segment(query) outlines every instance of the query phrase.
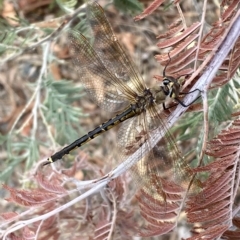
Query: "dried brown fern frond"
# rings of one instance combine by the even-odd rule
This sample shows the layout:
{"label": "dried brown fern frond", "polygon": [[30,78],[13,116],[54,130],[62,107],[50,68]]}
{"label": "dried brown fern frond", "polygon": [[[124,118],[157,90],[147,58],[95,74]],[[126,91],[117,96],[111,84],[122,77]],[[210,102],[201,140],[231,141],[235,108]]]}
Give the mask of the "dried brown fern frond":
{"label": "dried brown fern frond", "polygon": [[[31,176],[31,185],[27,190],[23,189],[18,189],[4,185],[2,186],[11,194],[6,200],[17,205],[21,205],[28,209],[20,213],[10,212],[2,213],[0,226],[7,236],[9,236],[13,239],[20,237],[27,239],[29,235],[38,239],[48,239],[53,238],[58,240],[60,236],[64,236],[68,240],[71,236],[71,231],[68,229],[78,229],[84,232],[89,236],[92,235],[93,228],[91,222],[92,222],[91,211],[86,203],[76,204],[71,208],[69,207],[65,207],[65,211],[59,211],[59,208],[63,208],[69,201],[69,197],[74,197],[74,193],[78,193],[77,187],[73,188],[72,183],[76,168],[87,169],[85,160],[74,164],[71,168],[60,171],[47,171],[43,172],[38,170],[37,174]],[[75,233],[76,238],[83,235],[79,233]]]}
{"label": "dried brown fern frond", "polygon": [[152,2],[149,7],[145,9],[143,13],[135,17],[135,20],[140,20],[146,17],[154,12],[160,5],[164,3],[165,0],[156,0]]}
{"label": "dried brown fern frond", "polygon": [[[239,213],[238,216],[234,217],[232,221],[233,225],[232,229],[230,230],[225,231],[223,235],[222,236],[223,239],[234,240],[235,240],[239,239],[240,233],[240,222]],[[239,209],[239,206],[238,207]]]}
{"label": "dried brown fern frond", "polygon": [[[238,0],[233,0],[231,1],[222,1],[220,8],[220,14],[217,21],[213,23],[209,30],[205,24],[205,19],[206,5],[203,5],[201,21],[193,23],[189,26],[186,25],[187,20],[185,18],[178,3],[174,3],[179,11],[179,16],[182,22],[179,26],[179,21],[177,23],[170,24],[167,31],[159,36],[162,40],[156,45],[161,49],[172,47],[170,54],[171,60],[167,68],[167,75],[178,77],[184,75],[184,70],[189,69],[188,73],[193,73],[187,82],[187,85],[194,80],[195,83],[199,77],[210,62],[211,59],[218,50],[225,38],[229,33],[230,29],[234,22],[238,19],[240,14],[239,5],[240,4]],[[238,39],[228,56],[219,68],[219,72],[212,80],[212,87],[220,86],[228,82],[233,76],[240,64],[239,52],[240,50],[239,41]],[[143,13],[136,18],[137,21],[145,17],[149,14],[151,14],[157,4],[161,5],[165,1],[154,1]],[[161,54],[156,56],[156,59],[165,67],[169,59],[168,54]]]}
{"label": "dried brown fern frond", "polygon": [[48,192],[43,189],[39,188],[40,189],[24,190],[18,190],[14,188],[12,188],[6,185],[2,185],[4,186],[2,187],[10,192],[10,197],[6,199],[9,202],[13,202],[23,206],[28,207],[36,206],[45,204],[52,201],[56,200],[57,196],[57,195],[52,192]]}
{"label": "dried brown fern frond", "polygon": [[[180,186],[173,182],[160,178],[155,177],[154,180],[159,183],[157,184],[162,186],[161,192],[155,193],[150,194],[149,189],[141,188],[136,196],[140,210],[140,214],[143,218],[145,222],[139,227],[138,232],[140,236],[145,237],[149,237],[158,235],[162,235],[171,231],[177,226],[179,215],[180,214],[185,200],[183,195],[184,189]],[[162,198],[161,200],[160,195]]]}
{"label": "dried brown fern frond", "polygon": [[213,239],[221,237],[227,229],[226,236],[233,234],[234,231],[230,230],[233,225],[232,224],[233,219],[237,216],[239,209],[236,211],[235,203],[240,181],[239,161],[240,151],[240,129],[238,125],[238,120],[233,122],[232,127],[227,130],[223,130],[220,134],[208,143],[206,153],[207,155],[215,157],[215,161],[203,167],[199,167],[194,170],[197,172],[206,172],[210,174],[204,184],[204,190],[198,195],[191,198],[190,199],[187,205],[187,215],[190,222],[201,224],[201,226],[194,228],[194,232],[196,235],[189,239],[193,240],[203,238]]}
{"label": "dried brown fern frond", "polygon": [[[104,195],[105,202],[99,212],[98,217],[96,220],[96,225],[94,229],[94,240],[115,239],[129,239],[132,234],[137,231],[136,224],[133,219],[133,211],[126,211],[126,207],[124,210],[124,197],[125,193],[123,184],[124,180],[119,177],[110,182],[107,187],[102,193],[102,197]],[[107,202],[107,206],[105,205]]]}

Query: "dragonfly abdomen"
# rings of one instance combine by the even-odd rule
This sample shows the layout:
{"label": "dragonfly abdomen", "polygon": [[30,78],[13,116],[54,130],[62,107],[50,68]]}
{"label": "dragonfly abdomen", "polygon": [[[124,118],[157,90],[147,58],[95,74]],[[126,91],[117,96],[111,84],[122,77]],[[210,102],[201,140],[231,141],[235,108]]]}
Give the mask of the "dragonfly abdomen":
{"label": "dragonfly abdomen", "polygon": [[85,135],[78,139],[68,146],[64,148],[60,151],[56,153],[49,158],[48,157],[48,162],[43,165],[45,165],[56,161],[61,159],[64,155],[68,154],[73,150],[76,148],[80,147],[86,143],[93,139],[102,133],[108,130],[122,122],[138,114],[136,111],[136,106],[137,105],[133,104],[123,112],[99,126],[97,127],[93,130],[89,132]]}

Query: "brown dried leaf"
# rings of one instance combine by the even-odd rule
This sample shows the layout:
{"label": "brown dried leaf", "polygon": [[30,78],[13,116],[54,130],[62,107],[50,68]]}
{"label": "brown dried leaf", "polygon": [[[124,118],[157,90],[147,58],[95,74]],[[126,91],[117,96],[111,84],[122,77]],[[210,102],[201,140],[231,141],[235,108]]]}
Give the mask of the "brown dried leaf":
{"label": "brown dried leaf", "polygon": [[44,176],[44,175],[41,174],[40,171],[39,171],[36,176],[36,179],[40,186],[45,190],[46,190],[51,193],[57,194],[61,193],[65,193],[67,192],[63,186],[61,186],[61,183],[57,182],[58,181],[52,179],[52,181],[46,180]]}
{"label": "brown dried leaf", "polygon": [[194,39],[198,37],[198,34],[192,34],[198,27],[200,27],[201,23],[197,22],[195,23],[194,23],[189,27],[185,30],[184,31],[182,34],[175,37],[173,37],[170,39],[164,40],[157,44],[158,47],[162,49],[168,47],[172,46],[178,43],[179,43],[185,39],[191,34],[193,35],[191,36],[193,37],[188,38],[188,44],[186,45],[189,45]]}
{"label": "brown dried leaf", "polygon": [[161,4],[165,2],[165,0],[154,0],[142,13],[134,18],[135,21],[138,21],[144,18],[154,12]]}
{"label": "brown dried leaf", "polygon": [[208,229],[203,232],[198,234],[197,236],[192,236],[194,237],[187,238],[187,240],[193,240],[210,239],[208,240],[215,239],[221,237],[221,236],[228,228],[228,226],[226,225],[217,225],[219,226],[215,226]]}

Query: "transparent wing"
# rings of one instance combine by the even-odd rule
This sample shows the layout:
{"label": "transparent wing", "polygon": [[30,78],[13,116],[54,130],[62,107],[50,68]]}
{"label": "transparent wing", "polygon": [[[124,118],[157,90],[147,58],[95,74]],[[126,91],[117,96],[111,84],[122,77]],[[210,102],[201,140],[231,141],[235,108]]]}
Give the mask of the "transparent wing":
{"label": "transparent wing", "polygon": [[[179,185],[184,188],[188,187],[192,177],[192,173],[191,169],[182,155],[177,146],[175,141],[169,131],[168,132],[169,127],[166,121],[161,117],[160,112],[160,106],[154,106],[148,109],[149,117],[150,121],[147,122],[147,127],[150,133],[153,131],[158,131],[163,130],[165,133],[164,137],[161,139],[153,149],[153,155],[155,160],[158,160],[154,163],[154,167],[156,174],[162,177],[165,176]],[[148,160],[148,169],[152,169],[152,164],[150,160]],[[159,165],[160,162],[163,165]]]}
{"label": "transparent wing", "polygon": [[136,94],[120,79],[116,77],[107,66],[106,67],[89,42],[79,31],[69,30],[68,37],[70,41],[70,52],[73,63],[78,73],[81,82],[89,93],[90,95],[97,104],[106,110],[111,111],[118,111],[129,105],[129,102],[133,102]]}
{"label": "transparent wing", "polygon": [[140,74],[135,70],[136,68],[133,63],[128,56],[119,43],[111,28],[110,24],[107,19],[101,6],[97,2],[93,2],[88,4],[87,18],[91,27],[94,38],[93,39],[93,43],[94,49],[97,49],[97,53],[101,58],[101,59],[108,68],[111,69],[112,73],[122,79],[134,92],[138,93],[142,93],[145,88],[146,88],[143,80]]}
{"label": "transparent wing", "polygon": [[70,42],[70,52],[73,63],[78,73],[80,80],[96,103],[107,111],[118,111],[127,107],[130,103],[135,102],[136,96],[142,94],[145,88],[143,80],[136,70],[133,64],[121,46],[113,33],[110,25],[107,20],[103,10],[96,2],[87,4],[87,19],[92,30],[92,38],[89,42],[78,30],[69,30],[68,34],[68,38]]}
{"label": "transparent wing", "polygon": [[[134,180],[139,189],[143,189],[148,195],[153,196],[156,201],[165,202],[166,198],[166,182],[176,184],[180,189],[185,190],[188,188],[193,176],[191,169],[182,156],[173,138],[168,130],[167,122],[160,117],[160,107],[152,106],[148,110],[131,121],[131,119],[127,122],[123,123],[119,131],[119,139],[118,141],[121,149],[123,149],[121,158],[125,158],[135,152],[145,143],[148,149],[147,154],[139,153],[138,157],[142,159],[135,165],[131,169]],[[151,137],[152,133],[157,134],[158,129],[162,129],[166,132],[163,138],[154,146],[150,146],[147,140]]]}

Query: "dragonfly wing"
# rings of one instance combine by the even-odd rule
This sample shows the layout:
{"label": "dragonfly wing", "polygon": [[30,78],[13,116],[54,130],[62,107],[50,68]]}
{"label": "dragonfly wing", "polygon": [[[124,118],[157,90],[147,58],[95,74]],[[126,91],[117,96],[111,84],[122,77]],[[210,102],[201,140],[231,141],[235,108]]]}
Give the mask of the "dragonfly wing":
{"label": "dragonfly wing", "polygon": [[129,105],[130,102],[134,101],[136,94],[126,85],[122,79],[115,77],[108,65],[107,67],[93,48],[89,41],[79,32],[74,30],[69,30],[68,35],[70,42],[70,50],[71,58],[80,78],[81,83],[83,84],[90,95],[97,104],[106,110],[111,111],[118,111]]}
{"label": "dragonfly wing", "polygon": [[[160,116],[160,109],[153,105],[145,112],[132,120],[131,119],[124,123],[119,130],[119,137],[118,141],[123,153],[123,158],[135,153],[144,143],[147,151],[140,151],[137,158],[141,159],[131,170],[134,176],[134,179],[137,179],[138,185],[142,184],[140,188],[145,190],[148,194],[153,195],[154,191],[155,201],[165,201],[165,190],[162,186],[166,186],[166,182],[178,185],[178,189],[186,190],[191,182],[193,175],[191,169],[182,156],[173,138],[168,130],[167,122]],[[149,139],[155,135],[163,134],[164,131],[166,133],[157,144],[153,145]]]}
{"label": "dragonfly wing", "polygon": [[137,95],[141,95],[146,87],[141,76],[136,69],[133,63],[125,52],[115,36],[102,8],[95,2],[87,4],[87,21],[90,23],[92,38],[89,42],[78,30],[69,30],[70,50],[72,57],[73,63],[79,75],[81,81],[86,88],[90,95],[97,104],[106,110],[111,111],[118,111],[126,107],[131,103],[135,102]]}
{"label": "dragonfly wing", "polygon": [[[182,204],[185,199],[185,196],[191,183],[193,187],[197,187],[198,183],[197,179],[193,180],[193,173],[178,149],[173,138],[167,129],[167,122],[160,116],[158,107],[152,106],[145,112],[133,119],[123,124],[119,130],[119,137],[118,141],[122,151],[122,157],[125,159],[134,153],[135,157],[140,160],[134,165],[130,169],[133,180],[133,186],[137,192],[136,197],[138,201],[139,210],[144,220],[138,233],[143,236],[159,235],[169,231],[176,226],[177,219],[181,211]],[[149,140],[160,134],[163,135],[162,129],[166,133],[159,142],[155,145]],[[144,150],[142,145],[144,145],[147,151]]]}
{"label": "dragonfly wing", "polygon": [[135,93],[141,94],[144,90],[146,88],[143,80],[141,76],[136,69],[135,65],[128,56],[121,45],[119,44],[118,40],[114,34],[109,22],[108,21],[102,8],[97,2],[93,2],[88,4],[87,9],[87,18],[91,27],[93,36],[94,37],[93,42],[94,49],[97,49],[97,53],[105,64],[107,66],[111,69],[112,73],[119,78],[132,89]]}
{"label": "dragonfly wing", "polygon": [[[155,133],[159,132],[159,134],[163,132],[165,133],[163,138],[159,141],[153,149],[154,158],[158,161],[162,162],[161,171],[158,167],[156,173],[164,172],[166,176],[166,172],[168,172],[167,178],[172,177],[170,179],[185,189],[187,188],[191,180],[193,173],[190,168],[182,154],[178,148],[175,141],[173,137],[169,131],[169,127],[166,120],[160,114],[160,106],[154,106],[150,108],[148,112],[150,121],[147,121],[149,131],[150,135],[153,131]],[[151,161],[148,161],[149,167],[151,169]]]}

